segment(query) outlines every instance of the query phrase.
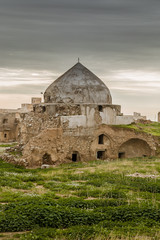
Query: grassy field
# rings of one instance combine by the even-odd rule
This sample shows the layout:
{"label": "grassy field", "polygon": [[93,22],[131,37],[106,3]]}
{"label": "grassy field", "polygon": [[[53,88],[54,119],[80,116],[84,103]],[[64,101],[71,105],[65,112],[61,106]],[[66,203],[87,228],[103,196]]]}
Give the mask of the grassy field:
{"label": "grassy field", "polygon": [[151,123],[145,124],[139,123],[135,123],[127,125],[114,125],[114,127],[129,129],[132,129],[138,132],[144,132],[150,134],[154,135],[152,136],[160,137],[160,123],[158,122],[153,122]]}
{"label": "grassy field", "polygon": [[76,163],[66,164],[48,169],[24,169],[20,167],[11,165],[0,160],[0,239],[19,239],[26,240],[35,239],[42,240],[46,239],[79,240],[95,239],[99,240],[106,239],[139,239],[141,240],[160,239],[160,172],[160,158],[144,158],[142,159],[128,159],[116,160],[111,162],[103,161],[97,161],[86,163]]}

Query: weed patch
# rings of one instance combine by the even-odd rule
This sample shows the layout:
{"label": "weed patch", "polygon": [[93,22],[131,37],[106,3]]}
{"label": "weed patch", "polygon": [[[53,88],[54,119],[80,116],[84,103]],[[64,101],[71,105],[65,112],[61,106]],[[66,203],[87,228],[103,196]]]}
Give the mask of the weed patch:
{"label": "weed patch", "polygon": [[[159,231],[160,225],[160,179],[146,176],[158,175],[160,167],[160,158],[152,158],[136,159],[131,159],[117,160],[113,162],[95,161],[87,163],[80,163],[66,164],[50,169],[27,169],[0,161],[0,232],[13,232],[12,239],[52,239],[68,240],[75,239],[89,240],[121,239],[125,240],[134,239],[145,239],[149,240],[154,239],[160,239],[160,235]],[[140,173],[146,177],[134,177],[135,172]],[[15,233],[20,231],[24,231],[21,233]]]}

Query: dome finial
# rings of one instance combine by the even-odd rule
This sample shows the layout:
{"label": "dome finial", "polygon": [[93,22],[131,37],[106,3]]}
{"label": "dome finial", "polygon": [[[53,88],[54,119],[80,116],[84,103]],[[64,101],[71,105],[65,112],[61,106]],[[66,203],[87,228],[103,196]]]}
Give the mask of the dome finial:
{"label": "dome finial", "polygon": [[80,58],[78,56],[78,64],[80,62]]}

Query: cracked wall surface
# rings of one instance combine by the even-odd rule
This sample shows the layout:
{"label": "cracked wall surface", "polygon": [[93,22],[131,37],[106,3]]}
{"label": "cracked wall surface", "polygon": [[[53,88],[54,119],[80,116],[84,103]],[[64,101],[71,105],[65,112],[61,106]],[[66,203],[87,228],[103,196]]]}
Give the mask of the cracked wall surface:
{"label": "cracked wall surface", "polygon": [[[43,155],[48,154],[51,156],[52,164],[55,165],[63,163],[67,163],[72,162],[72,154],[76,152],[79,154],[79,161],[97,160],[97,152],[105,152],[105,159],[114,159],[118,158],[120,151],[125,147],[122,145],[131,139],[136,139],[137,143],[143,142],[144,144],[138,146],[142,155],[151,156],[155,155],[156,146],[154,138],[150,135],[143,133],[138,133],[132,130],[120,129],[105,125],[101,125],[96,129],[92,129],[92,133],[85,128],[85,134],[82,135],[78,134],[78,135],[73,132],[69,134],[64,132],[62,128],[55,128],[45,129],[38,135],[32,138],[25,146],[23,153],[23,158],[25,158],[28,164],[28,167],[39,166],[43,165]],[[137,145],[135,149],[133,144],[133,150],[129,152],[129,157],[136,157]],[[104,136],[104,143],[100,145],[98,139],[101,134],[105,135]],[[144,147],[147,146],[147,148]]]}

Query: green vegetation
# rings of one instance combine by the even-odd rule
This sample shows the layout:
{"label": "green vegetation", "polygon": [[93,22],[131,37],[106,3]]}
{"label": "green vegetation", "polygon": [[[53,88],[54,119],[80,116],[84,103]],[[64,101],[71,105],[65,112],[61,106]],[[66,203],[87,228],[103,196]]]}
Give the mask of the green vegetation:
{"label": "green vegetation", "polygon": [[29,240],[33,239],[44,240],[54,239],[61,240],[89,240],[121,239],[125,240],[134,239],[147,240],[156,239],[160,239],[160,158],[139,158],[135,159],[108,161],[94,161],[87,163],[76,163],[66,164],[48,169],[26,169],[0,161],[0,239],[12,239]]}
{"label": "green vegetation", "polygon": [[132,129],[138,132],[144,132],[150,134],[154,135],[152,136],[156,136],[160,137],[160,123],[156,122],[152,122],[152,123],[145,124],[139,123],[134,123],[127,125],[117,125],[115,126],[114,124],[114,127],[123,128]]}
{"label": "green vegetation", "polygon": [[5,148],[9,147],[13,147],[17,145],[17,143],[8,143],[6,144],[0,144],[0,147],[4,147]]}

